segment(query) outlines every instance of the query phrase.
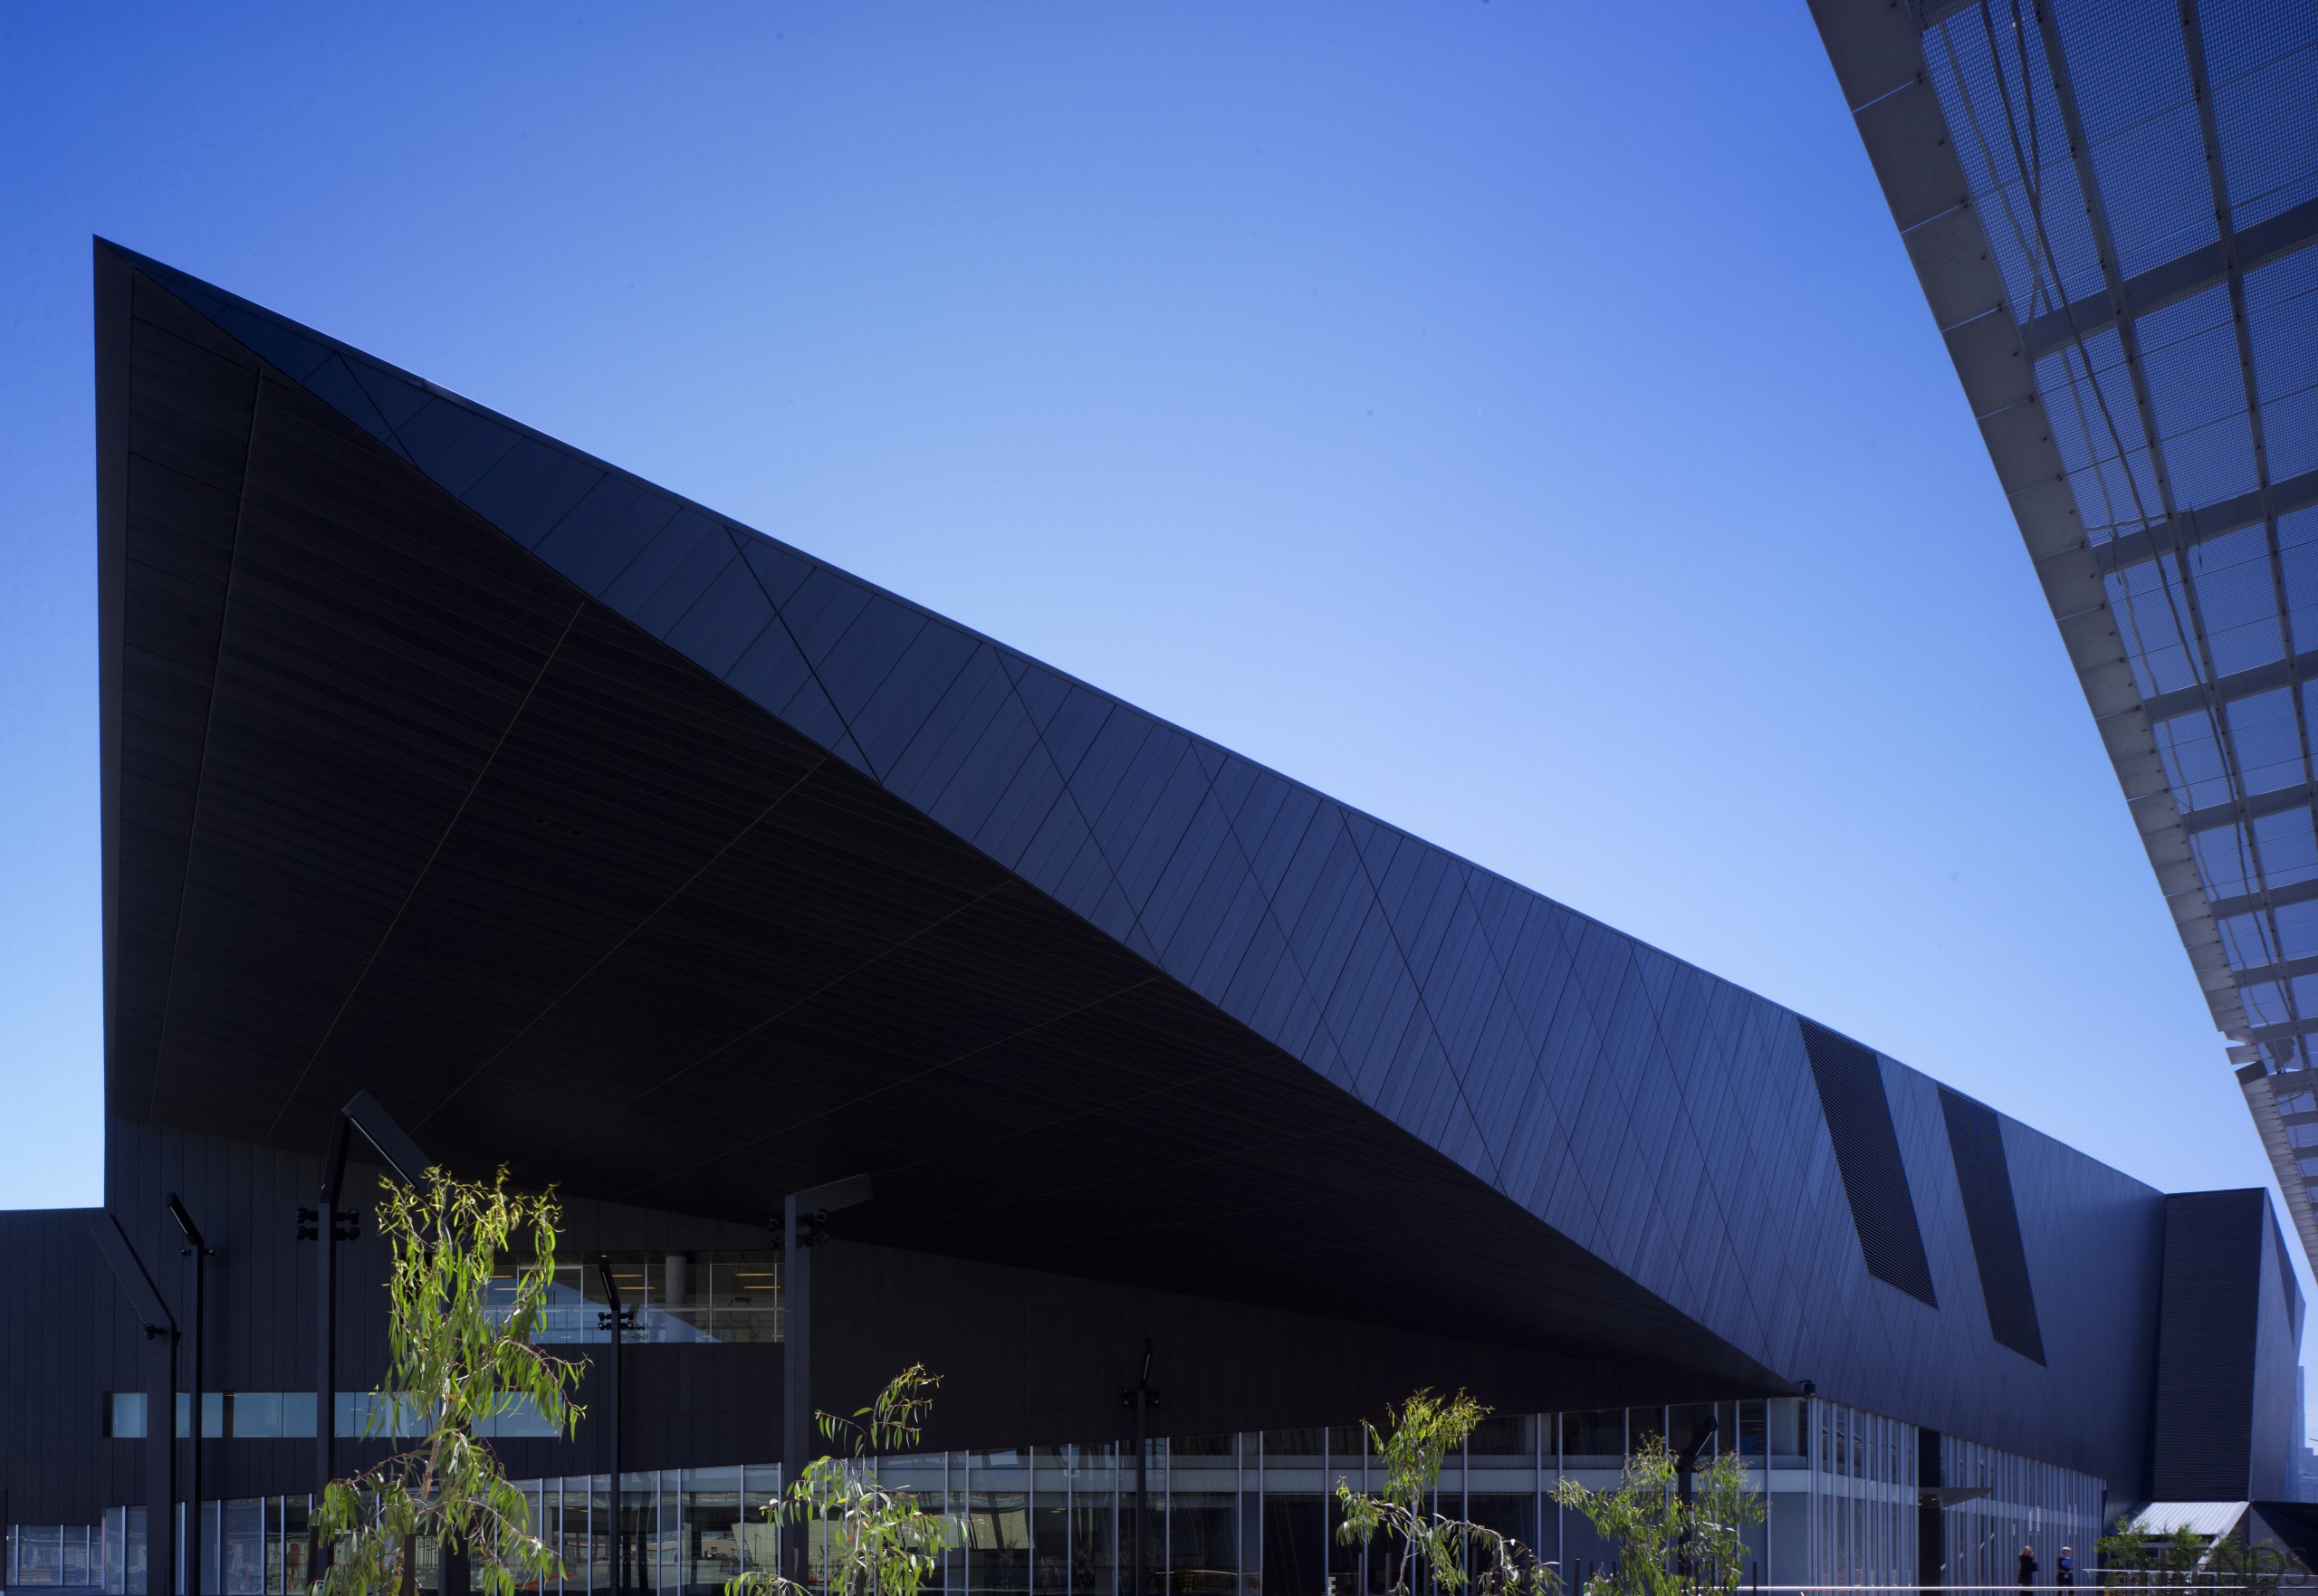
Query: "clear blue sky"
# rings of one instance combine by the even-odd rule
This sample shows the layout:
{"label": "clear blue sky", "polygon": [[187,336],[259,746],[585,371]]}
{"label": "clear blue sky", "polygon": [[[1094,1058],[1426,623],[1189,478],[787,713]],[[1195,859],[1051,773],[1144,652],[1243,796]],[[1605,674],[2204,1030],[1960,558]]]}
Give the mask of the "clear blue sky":
{"label": "clear blue sky", "polygon": [[0,486],[10,570],[0,616],[0,1204],[87,1204],[99,1197],[100,930],[89,238],[99,232],[325,330],[878,581],[1851,1034],[2162,1188],[2264,1183],[2265,1163],[1959,392],[1801,0],[1757,5],[1329,4],[1056,5],[393,8],[13,6],[0,11]]}

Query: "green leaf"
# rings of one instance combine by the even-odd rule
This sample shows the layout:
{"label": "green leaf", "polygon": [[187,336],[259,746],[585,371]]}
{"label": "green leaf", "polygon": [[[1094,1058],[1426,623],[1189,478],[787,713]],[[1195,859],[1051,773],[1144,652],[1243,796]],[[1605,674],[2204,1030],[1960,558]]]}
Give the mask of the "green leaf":
{"label": "green leaf", "polygon": [[[380,1596],[411,1582],[419,1541],[463,1545],[488,1596],[512,1596],[519,1585],[560,1577],[561,1562],[531,1525],[526,1498],[506,1479],[488,1442],[474,1436],[474,1425],[525,1400],[564,1433],[571,1433],[583,1411],[568,1398],[584,1366],[542,1352],[531,1343],[553,1279],[560,1209],[551,1194],[510,1192],[503,1168],[488,1182],[468,1182],[431,1168],[417,1188],[383,1179],[377,1223],[392,1257],[388,1295],[389,1373],[372,1400],[365,1429],[416,1442],[352,1479],[330,1482],[313,1522],[314,1533],[332,1548],[331,1566],[313,1588],[316,1596]],[[493,1303],[493,1281],[502,1260],[526,1240],[529,1261],[516,1272],[512,1303]]]}

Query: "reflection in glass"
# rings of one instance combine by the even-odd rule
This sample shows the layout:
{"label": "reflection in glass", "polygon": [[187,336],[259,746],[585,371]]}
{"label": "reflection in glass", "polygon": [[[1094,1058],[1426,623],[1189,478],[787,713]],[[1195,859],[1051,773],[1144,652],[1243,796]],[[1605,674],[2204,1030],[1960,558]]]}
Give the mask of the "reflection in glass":
{"label": "reflection in glass", "polygon": [[588,1481],[588,1542],[587,1588],[592,1591],[612,1589],[617,1548],[609,1477],[599,1474]]}
{"label": "reflection in glass", "polygon": [[1079,1469],[1070,1498],[1071,1531],[1071,1577],[1073,1596],[1116,1596],[1115,1518],[1107,1448],[1078,1448]]}
{"label": "reflection in glass", "polygon": [[[1703,1441],[1716,1428],[1715,1410],[1712,1404],[1681,1404],[1668,1409],[1668,1444],[1678,1458]],[[1712,1453],[1701,1450],[1701,1462]]]}
{"label": "reflection in glass", "polygon": [[[1337,1532],[1341,1520],[1341,1510],[1332,1493],[1323,1497],[1325,1522],[1325,1554],[1327,1558],[1329,1596],[1358,1596],[1363,1588],[1365,1549],[1357,1541],[1346,1543],[1339,1539]],[[1331,1457],[1332,1479],[1339,1477],[1356,1489],[1361,1488],[1357,1457],[1348,1470],[1341,1461]]]}
{"label": "reflection in glass", "polygon": [[685,1596],[716,1596],[725,1582],[741,1573],[740,1521],[742,1507],[740,1468],[685,1470],[682,1510],[683,1581]]}
{"label": "reflection in glass", "polygon": [[1807,1457],[1808,1418],[1806,1399],[1795,1398],[1770,1399],[1767,1405],[1770,1459],[1775,1467],[1801,1467]]}
{"label": "reflection in glass", "polygon": [[1169,1596],[1232,1596],[1239,1587],[1235,1492],[1173,1492],[1167,1517],[1169,1545]]}
{"label": "reflection in glass", "polygon": [[1494,1414],[1481,1421],[1469,1437],[1466,1448],[1470,1466],[1475,1468],[1532,1467],[1535,1462],[1537,1419],[1526,1414]]}
{"label": "reflection in glass", "polygon": [[[1465,1515],[1469,1520],[1512,1539],[1535,1552],[1537,1547],[1537,1498],[1534,1493],[1474,1493],[1468,1496]],[[1486,1565],[1482,1560],[1476,1559],[1468,1572],[1478,1577]]]}
{"label": "reflection in glass", "polygon": [[[624,1309],[633,1311],[630,1343],[778,1342],[784,1333],[781,1254],[776,1250],[698,1249],[690,1251],[616,1251],[608,1254]],[[541,1343],[608,1343],[607,1304],[592,1261],[559,1264],[536,1340]],[[493,1284],[494,1300],[503,1306],[512,1304],[519,1259],[503,1264]]]}
{"label": "reflection in glass", "polygon": [[967,1532],[969,1596],[1017,1596],[1029,1591],[1029,1494],[1026,1490],[989,1491],[977,1488],[970,1493]]}
{"label": "reflection in glass", "polygon": [[1058,1466],[1059,1458],[1049,1448],[1037,1448],[1031,1514],[1031,1574],[1033,1589],[1044,1596],[1065,1596],[1068,1590],[1069,1561],[1068,1475]]}
{"label": "reflection in glass", "polygon": [[[2009,1572],[1973,1549],[2089,1543],[2100,1534],[2101,1482],[1944,1436],[1940,1442],[1943,1478],[1991,1486],[1991,1496],[1949,1508],[1940,1567],[1919,1565],[1914,1495],[1920,1436],[1909,1424],[1822,1401],[1785,1399],[1719,1404],[1715,1445],[1728,1430],[1758,1490],[1770,1485],[1767,1524],[1748,1534],[1748,1581],[1790,1587],[1843,1581],[1901,1585],[1921,1574],[1954,1589],[2007,1583]],[[1331,1486],[1364,1479],[1362,1457],[1304,1449],[1358,1435],[1341,1429],[1152,1441],[1145,1596],[1382,1596],[1397,1585],[1403,1548],[1385,1539],[1366,1549],[1336,1543]],[[927,1596],[1126,1596],[1120,1538],[1135,1477],[1111,1445],[880,1459],[879,1478],[944,1508],[956,1531]],[[736,1571],[779,1567],[777,1529],[760,1511],[776,1496],[780,1470],[750,1467],[627,1475],[617,1516],[604,1477],[519,1482],[542,1537],[561,1553],[565,1573],[526,1587],[540,1596],[609,1591],[616,1564],[631,1596],[716,1596]],[[1696,1437],[1705,1408],[1492,1418],[1443,1472],[1440,1505],[1525,1542],[1576,1589],[1614,1556],[1579,1515],[1557,1510],[1548,1495],[1562,1445],[1571,1464],[1614,1474],[1627,1435],[1668,1421],[1677,1441]],[[308,1583],[305,1497],[204,1502],[204,1596],[289,1596]],[[16,1525],[17,1584],[59,1586],[78,1569],[109,1596],[144,1596],[143,1509],[111,1508],[99,1525]],[[421,1543],[418,1584],[434,1590],[437,1548]],[[1825,1425],[1825,1464],[1807,1470],[1806,1445]]]}
{"label": "reflection in glass", "polygon": [[[1323,1500],[1318,1493],[1266,1491],[1263,1503],[1261,1591],[1264,1596],[1326,1596],[1327,1564]],[[1270,1455],[1273,1432],[1266,1432],[1267,1456]]]}
{"label": "reflection in glass", "polygon": [[1615,1469],[1621,1467],[1626,1452],[1625,1413],[1621,1409],[1565,1414],[1562,1422],[1562,1467],[1566,1469]]}
{"label": "reflection in glass", "polygon": [[769,1517],[767,1511],[777,1501],[781,1474],[778,1467],[752,1466],[743,1471],[742,1507],[740,1534],[741,1553],[744,1568],[753,1571],[777,1572],[779,1525]]}

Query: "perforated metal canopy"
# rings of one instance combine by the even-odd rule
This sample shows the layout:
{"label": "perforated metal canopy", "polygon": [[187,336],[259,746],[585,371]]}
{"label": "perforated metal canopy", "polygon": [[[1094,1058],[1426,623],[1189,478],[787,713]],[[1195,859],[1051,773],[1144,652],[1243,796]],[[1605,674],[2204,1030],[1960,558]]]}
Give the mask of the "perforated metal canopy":
{"label": "perforated metal canopy", "polygon": [[2318,1076],[2310,1073],[2318,1018],[2318,854],[2311,729],[2318,649],[2318,7],[2302,0],[1978,0],[1969,5],[1814,0],[1817,23],[2016,515],[2197,975],[2261,1131],[2306,1251],[2318,1262]]}

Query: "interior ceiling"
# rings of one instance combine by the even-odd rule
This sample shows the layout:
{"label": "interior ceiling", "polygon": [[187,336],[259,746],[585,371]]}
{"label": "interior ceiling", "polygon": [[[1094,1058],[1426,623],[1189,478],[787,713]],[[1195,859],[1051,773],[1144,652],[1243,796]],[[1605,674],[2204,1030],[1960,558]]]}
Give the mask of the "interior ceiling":
{"label": "interior ceiling", "polygon": [[339,1104],[368,1087],[445,1163],[623,1202],[757,1223],[790,1190],[867,1171],[877,1196],[838,1226],[857,1238],[1712,1374],[1747,1387],[1776,1376],[578,588],[112,252],[100,248],[98,333],[106,736],[108,1104],[113,1113],[319,1152]]}

